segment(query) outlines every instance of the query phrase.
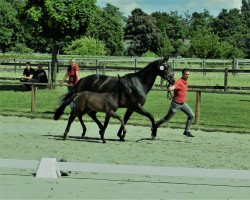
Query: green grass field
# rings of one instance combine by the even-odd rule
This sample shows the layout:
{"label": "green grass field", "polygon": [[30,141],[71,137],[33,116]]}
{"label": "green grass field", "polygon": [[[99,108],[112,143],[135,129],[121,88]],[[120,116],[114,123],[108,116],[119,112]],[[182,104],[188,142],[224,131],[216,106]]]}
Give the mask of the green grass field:
{"label": "green grass field", "polygon": [[[248,116],[250,104],[250,95],[230,94],[222,94],[202,93],[201,112],[200,126],[192,126],[195,128],[202,128],[229,131],[250,132],[250,121]],[[26,92],[14,90],[10,87],[0,86],[0,102],[1,104],[0,113],[7,114],[30,115],[31,96],[30,92]],[[36,97],[36,111],[33,115],[47,117],[52,117],[53,112],[58,104],[59,98],[67,91],[66,87],[58,87],[53,90],[38,90]],[[165,115],[168,109],[170,102],[166,97],[166,92],[152,90],[148,95],[146,103],[144,107],[153,114],[156,120],[158,120]],[[224,86],[224,73],[205,73],[191,72],[189,79],[189,85],[202,86]],[[249,87],[250,85],[250,74],[238,74],[234,75],[229,72],[228,81],[228,86]],[[164,126],[177,127],[181,127],[185,125],[186,116],[180,112],[174,116],[168,124],[164,124]],[[138,123],[144,125],[150,125],[149,120],[135,113],[128,122],[133,124]],[[23,70],[21,69],[15,72],[12,70],[1,72],[1,77],[12,77],[19,78]],[[195,112],[195,99],[196,93],[192,92],[189,92],[188,97],[188,103],[193,109]],[[132,70],[130,71],[106,71],[106,75],[116,76],[135,72]],[[82,77],[95,73],[95,71],[85,70],[81,70],[80,75]],[[57,80],[63,80],[62,79],[66,71],[62,70],[57,74]],[[181,76],[181,72],[175,72],[175,78],[177,79]],[[125,110],[120,108],[117,113],[124,114]],[[157,77],[155,84],[160,84],[160,77]],[[68,113],[70,109],[66,108],[66,113]],[[103,117],[102,113],[99,117]],[[63,117],[67,118],[67,114]]]}
{"label": "green grass field", "polygon": [[[201,98],[201,111],[200,126],[193,126],[193,128],[204,128],[214,130],[222,130],[232,132],[246,132],[250,133],[250,121],[249,117],[250,95],[227,94],[218,94],[202,93]],[[30,115],[40,117],[52,118],[53,112],[57,106],[62,95],[66,93],[66,87],[57,87],[56,89],[50,90],[51,89],[39,90],[36,93],[36,108],[34,114],[30,114],[31,106],[31,91],[1,90],[0,93],[0,102],[1,104],[0,113],[9,115],[10,114],[28,116]],[[167,98],[165,91],[152,90],[148,96],[144,108],[153,114],[156,120],[158,120],[165,115],[168,109],[170,102]],[[164,124],[164,126],[177,127],[183,127],[185,123],[186,117],[182,112],[178,112],[171,120],[168,124]],[[150,125],[150,121],[146,118],[138,114],[134,113],[129,121],[130,124]],[[188,104],[192,107],[195,113],[195,108],[196,92],[188,92]],[[126,109],[120,109],[116,112],[123,115]],[[69,109],[67,106],[65,113],[69,114]],[[111,122],[118,123],[118,121],[112,119]],[[103,117],[102,113],[97,116]],[[86,116],[87,121],[91,119]],[[66,119],[67,115],[62,116]]]}

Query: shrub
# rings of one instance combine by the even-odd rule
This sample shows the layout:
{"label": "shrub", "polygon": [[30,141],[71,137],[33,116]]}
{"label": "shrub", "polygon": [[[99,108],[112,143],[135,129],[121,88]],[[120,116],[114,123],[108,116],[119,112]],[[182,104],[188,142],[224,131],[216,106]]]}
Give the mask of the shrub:
{"label": "shrub", "polygon": [[106,55],[106,50],[104,42],[95,39],[90,37],[82,37],[82,38],[75,40],[69,45],[65,48],[65,52],[68,54],[77,55]]}

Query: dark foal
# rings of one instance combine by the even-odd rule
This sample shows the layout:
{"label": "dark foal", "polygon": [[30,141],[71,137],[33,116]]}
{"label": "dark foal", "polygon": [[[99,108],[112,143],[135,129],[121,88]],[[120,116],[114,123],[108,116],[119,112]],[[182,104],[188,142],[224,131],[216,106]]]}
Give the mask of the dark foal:
{"label": "dark foal", "polygon": [[126,78],[124,78],[118,77],[118,80],[112,92],[108,93],[98,93],[87,91],[82,92],[75,95],[74,102],[74,107],[70,114],[68,121],[68,123],[63,136],[64,140],[66,140],[71,125],[75,118],[78,117],[83,129],[82,137],[84,137],[87,130],[82,118],[84,114],[88,114],[88,113],[93,111],[98,112],[102,112],[106,113],[105,121],[103,126],[99,131],[100,136],[103,143],[106,143],[104,136],[105,130],[108,124],[110,117],[111,117],[115,118],[119,120],[123,129],[123,133],[126,134],[126,130],[123,118],[119,116],[119,115],[115,113],[118,108],[119,102],[123,96],[126,98],[125,96],[129,95],[131,92],[130,87],[129,89],[126,82]]}

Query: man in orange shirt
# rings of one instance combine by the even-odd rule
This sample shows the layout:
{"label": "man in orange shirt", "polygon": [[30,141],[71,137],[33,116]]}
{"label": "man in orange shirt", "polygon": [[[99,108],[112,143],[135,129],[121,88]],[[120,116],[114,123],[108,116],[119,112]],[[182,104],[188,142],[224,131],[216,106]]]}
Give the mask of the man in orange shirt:
{"label": "man in orange shirt", "polygon": [[191,108],[187,105],[186,101],[186,97],[188,88],[188,84],[189,70],[186,68],[182,70],[182,77],[173,84],[175,85],[170,86],[168,89],[169,92],[174,90],[174,95],[172,100],[171,105],[168,112],[165,117],[164,117],[157,122],[156,123],[156,128],[157,128],[162,124],[171,119],[172,116],[179,110],[180,110],[186,114],[188,118],[187,118],[185,130],[183,134],[184,135],[188,137],[195,137],[190,133],[190,129],[192,121],[194,117],[194,114]]}

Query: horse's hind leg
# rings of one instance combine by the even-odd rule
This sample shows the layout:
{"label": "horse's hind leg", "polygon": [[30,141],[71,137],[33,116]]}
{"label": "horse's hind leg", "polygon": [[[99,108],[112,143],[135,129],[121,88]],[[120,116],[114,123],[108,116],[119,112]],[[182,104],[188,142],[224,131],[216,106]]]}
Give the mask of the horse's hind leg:
{"label": "horse's hind leg", "polygon": [[155,125],[155,121],[153,116],[141,106],[137,106],[135,109],[135,113],[136,112],[140,114],[149,118],[152,124],[152,128],[151,132],[152,131],[151,135],[152,139],[155,139],[156,137],[157,131],[157,127]]}
{"label": "horse's hind leg", "polygon": [[70,114],[66,128],[64,133],[63,138],[65,141],[67,139],[67,135],[70,129],[70,127],[76,116],[75,112],[74,111],[73,109],[70,113]]}
{"label": "horse's hind leg", "polygon": [[104,138],[105,131],[109,122],[110,116],[106,114],[106,115],[103,127],[104,128],[100,129],[99,133],[101,137],[101,140],[104,142],[102,143],[106,143],[106,142]]}
{"label": "horse's hind leg", "polygon": [[96,112],[92,111],[93,112],[89,112],[88,115],[95,121],[99,128],[99,129],[103,129],[103,125],[102,124],[98,119],[96,116]]}
{"label": "horse's hind leg", "polygon": [[82,126],[83,131],[82,133],[82,137],[83,139],[86,133],[87,128],[86,127],[82,118],[83,116],[82,112],[81,114],[78,115],[78,118]]}

